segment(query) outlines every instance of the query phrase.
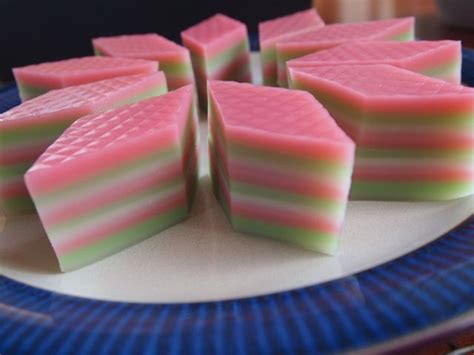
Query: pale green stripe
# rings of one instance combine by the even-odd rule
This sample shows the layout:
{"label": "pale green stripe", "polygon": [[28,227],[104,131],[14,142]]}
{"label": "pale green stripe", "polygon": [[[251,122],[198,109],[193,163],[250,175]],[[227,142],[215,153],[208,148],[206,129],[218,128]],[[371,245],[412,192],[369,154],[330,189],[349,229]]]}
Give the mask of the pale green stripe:
{"label": "pale green stripe", "polygon": [[187,209],[184,205],[167,212],[151,218],[143,222],[139,223],[108,236],[104,239],[80,249],[67,254],[58,256],[60,266],[62,271],[69,271],[102,259],[150,237],[175,224],[186,217],[187,213]]}
{"label": "pale green stripe", "polygon": [[282,224],[278,224],[245,217],[234,214],[232,217],[232,225],[237,231],[254,234],[274,239],[280,241],[293,244],[309,250],[320,252],[333,255],[337,250],[339,242],[338,238],[334,235],[306,229],[287,226]]}
{"label": "pale green stripe", "polygon": [[466,196],[474,193],[474,182],[431,182],[425,180],[421,182],[399,181],[401,182],[387,181],[378,181],[368,180],[366,181],[357,179],[353,180],[350,194],[350,198],[361,200],[402,200],[415,201],[438,200],[448,200]]}

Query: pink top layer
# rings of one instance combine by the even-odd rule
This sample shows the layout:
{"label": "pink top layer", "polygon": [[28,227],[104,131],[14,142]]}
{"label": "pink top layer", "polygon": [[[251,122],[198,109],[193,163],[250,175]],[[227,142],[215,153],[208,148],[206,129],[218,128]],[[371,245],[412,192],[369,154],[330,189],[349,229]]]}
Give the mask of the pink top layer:
{"label": "pink top layer", "polygon": [[115,57],[135,58],[154,59],[166,53],[178,53],[188,52],[185,48],[163,37],[153,33],[148,34],[142,34],[126,35],[110,37],[102,37],[93,39],[93,46],[102,54]]}
{"label": "pink top layer", "polygon": [[460,59],[461,42],[457,41],[414,41],[400,42],[396,41],[374,42],[355,42],[338,46],[325,50],[320,51],[295,59],[288,61],[288,66],[323,65],[360,63],[369,64],[374,63],[387,64],[402,63],[407,60],[418,57],[425,57],[425,55],[437,52],[441,49],[452,49],[453,54],[457,54],[458,59]]}
{"label": "pink top layer", "polygon": [[350,142],[350,140],[336,124],[325,108],[308,93],[303,91],[261,86],[227,81],[210,81],[208,85],[212,93],[214,100],[218,103],[224,124],[230,126],[258,131],[295,138],[326,139],[341,142]]}
{"label": "pink top layer", "polygon": [[408,17],[406,18],[401,18],[361,22],[342,24],[335,24],[322,27],[321,28],[294,35],[283,39],[276,45],[289,43],[294,44],[319,42],[322,44],[335,45],[350,40],[368,40],[387,39],[386,36],[395,35],[406,28],[414,26],[414,17]]}
{"label": "pink top layer", "polygon": [[181,32],[181,35],[184,45],[190,49],[197,52],[208,52],[208,54],[213,53],[219,50],[227,48],[235,43],[247,38],[247,30],[245,24],[222,14],[217,14]]}
{"label": "pink top layer", "polygon": [[109,148],[156,132],[171,129],[177,133],[177,129],[184,128],[190,103],[193,99],[193,87],[189,85],[166,94],[141,101],[135,104],[126,106],[100,114],[86,116],[77,120],[43,153],[29,172],[40,169],[58,165],[76,158]]}
{"label": "pink top layer", "polygon": [[96,82],[57,90],[53,90],[25,102],[0,115],[0,124],[33,119],[51,119],[69,117],[78,117],[101,109],[118,101],[126,99],[135,93],[139,93],[157,86],[165,85],[166,80],[162,71],[150,74],[143,74],[119,77]]}
{"label": "pink top layer", "polygon": [[158,70],[157,62],[140,59],[134,59],[92,56],[88,57],[76,58],[27,66],[13,69],[14,74],[16,79],[29,85],[45,87],[53,89],[93,82],[119,76],[150,73],[154,72]]}
{"label": "pink top layer", "polygon": [[270,44],[291,34],[299,33],[324,26],[324,22],[318,14],[315,9],[309,9],[307,10],[298,12],[285,16],[262,22],[259,23],[259,36],[261,44],[266,45]]}
{"label": "pink top layer", "polygon": [[[419,74],[390,65],[382,64],[372,65],[351,65],[321,66],[290,68],[289,70],[294,79],[301,80],[311,80],[319,83],[320,87],[337,94],[346,96],[347,101],[357,102],[362,105],[370,100],[374,107],[382,109],[402,109],[409,106],[422,112],[438,108],[449,109],[450,106],[454,112],[460,109],[467,109],[474,110],[474,89],[459,85],[449,83],[444,81]],[[418,99],[429,99],[433,106],[424,106]]]}

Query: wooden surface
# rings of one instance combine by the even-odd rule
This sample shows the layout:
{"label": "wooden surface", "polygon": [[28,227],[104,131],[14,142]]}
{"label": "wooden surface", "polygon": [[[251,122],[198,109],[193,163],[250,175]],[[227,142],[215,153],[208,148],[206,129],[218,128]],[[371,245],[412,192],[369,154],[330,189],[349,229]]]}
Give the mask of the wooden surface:
{"label": "wooden surface", "polygon": [[412,16],[416,16],[416,38],[429,40],[446,39],[461,40],[464,47],[474,48],[474,30],[445,25],[441,20],[438,9],[434,0],[314,0],[313,2],[318,11],[327,23],[346,22],[351,22],[395,17]]}

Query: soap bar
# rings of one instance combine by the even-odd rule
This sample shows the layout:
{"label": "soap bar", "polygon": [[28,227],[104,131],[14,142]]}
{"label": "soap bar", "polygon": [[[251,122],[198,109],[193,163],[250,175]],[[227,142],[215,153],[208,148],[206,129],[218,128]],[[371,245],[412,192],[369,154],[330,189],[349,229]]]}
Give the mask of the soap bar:
{"label": "soap bar", "polygon": [[307,92],[232,82],[210,81],[209,86],[209,110],[208,114],[211,175],[215,193],[233,227],[238,231],[264,236],[296,245],[311,250],[331,254],[336,253],[341,228],[344,217],[351,180],[355,147],[353,141],[340,129],[324,107]]}
{"label": "soap bar", "polygon": [[414,40],[414,17],[408,17],[406,18],[400,18],[352,23],[328,25],[302,34],[298,34],[284,39],[276,43],[276,52],[278,68],[278,84],[284,87],[288,86],[287,77],[286,62],[291,59],[296,58],[321,50],[326,49],[349,42],[358,41],[394,40],[403,41]]}
{"label": "soap bar", "polygon": [[152,73],[158,71],[158,65],[156,62],[138,59],[95,57],[84,57],[30,65],[12,69],[18,87],[21,99],[24,101],[45,93],[50,90],[63,88],[121,76]]}
{"label": "soap bar", "polygon": [[26,171],[40,155],[73,121],[82,116],[127,104],[166,92],[166,80],[162,71],[151,74],[143,74],[114,78],[87,84],[56,90],[52,90],[45,94],[25,102],[0,115],[0,208],[2,212],[8,215],[33,212],[34,208],[23,181],[23,176]]}
{"label": "soap bar", "polygon": [[358,42],[345,44],[316,52],[299,58],[293,59],[287,62],[287,68],[308,67],[321,65],[378,64],[388,64],[451,82],[456,84],[460,84],[462,55],[461,50],[461,41],[454,41],[445,40],[441,41],[410,41],[406,42],[390,41]]}
{"label": "soap bar", "polygon": [[251,82],[249,45],[247,29],[245,24],[222,14],[217,14],[187,29],[181,33],[183,44],[190,50],[192,62],[198,90],[200,106],[203,110],[207,109],[207,80],[231,80],[241,82]]}
{"label": "soap bar", "polygon": [[197,172],[197,117],[193,102],[194,88],[189,85],[166,94],[100,114],[85,116],[74,122],[38,159],[25,175],[25,181],[48,237],[57,256],[62,271],[73,270],[104,258],[155,234],[185,218],[190,208],[196,184]]}
{"label": "soap bar", "polygon": [[291,87],[309,91],[325,106],[338,123],[356,142],[357,148],[351,195],[355,199],[394,200],[447,200],[466,196],[474,193],[474,89],[432,78],[390,65],[345,65],[290,68]]}
{"label": "soap bar", "polygon": [[191,61],[189,52],[186,48],[175,43],[157,34],[151,33],[147,34],[123,35],[121,36],[103,37],[92,39],[94,50],[97,55],[115,57],[130,58],[152,60],[159,62],[160,69],[165,73],[169,89],[173,90],[190,84],[194,84],[194,79]]}
{"label": "soap bar", "polygon": [[292,35],[306,32],[309,30],[318,28],[324,26],[324,22],[314,8],[297,12],[281,17],[265,21],[259,23],[259,37],[263,84],[269,86],[277,86],[277,65],[275,47],[275,43]]}

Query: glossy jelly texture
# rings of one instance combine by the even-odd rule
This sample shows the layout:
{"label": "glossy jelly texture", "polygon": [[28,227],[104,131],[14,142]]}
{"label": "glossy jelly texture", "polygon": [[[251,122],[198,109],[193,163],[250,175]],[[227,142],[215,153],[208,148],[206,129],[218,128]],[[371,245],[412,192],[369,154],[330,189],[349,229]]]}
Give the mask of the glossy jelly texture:
{"label": "glossy jelly texture", "polygon": [[351,179],[354,151],[354,143],[336,124],[325,109],[306,92],[231,82],[211,81],[209,85],[209,146],[212,178],[214,191],[233,227],[237,230],[265,236],[297,245],[312,250],[332,254],[337,250],[339,232],[343,221]]}
{"label": "glossy jelly texture", "polygon": [[185,218],[191,205],[196,187],[197,171],[197,118],[194,102],[194,88],[190,85],[166,94],[103,113],[83,117],[74,122],[38,159],[25,175],[26,183],[49,239],[57,256],[62,271],[68,271],[92,263],[153,235]]}

